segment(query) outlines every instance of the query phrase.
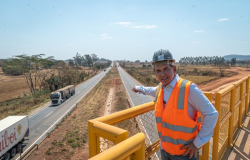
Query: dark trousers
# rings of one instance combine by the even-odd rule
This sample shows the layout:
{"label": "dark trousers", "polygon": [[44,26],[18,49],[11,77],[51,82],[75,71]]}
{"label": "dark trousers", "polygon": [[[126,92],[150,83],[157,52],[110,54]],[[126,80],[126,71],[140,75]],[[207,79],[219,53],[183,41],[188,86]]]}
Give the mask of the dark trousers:
{"label": "dark trousers", "polygon": [[160,149],[161,153],[161,159],[163,160],[199,160],[199,153],[197,153],[197,158],[194,157],[194,156],[190,159],[189,159],[189,155],[185,156],[179,155],[172,155],[168,153],[163,149]]}

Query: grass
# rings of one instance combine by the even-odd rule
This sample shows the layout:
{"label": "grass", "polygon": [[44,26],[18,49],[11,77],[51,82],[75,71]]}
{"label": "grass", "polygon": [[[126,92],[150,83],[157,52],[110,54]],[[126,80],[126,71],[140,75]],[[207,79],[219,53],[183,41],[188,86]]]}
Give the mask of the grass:
{"label": "grass", "polygon": [[71,143],[75,142],[75,139],[70,139],[66,142]]}
{"label": "grass", "polygon": [[0,70],[0,103],[11,100],[12,99],[17,99],[22,97],[27,92],[29,92],[29,89],[26,83],[24,78],[21,76],[7,76],[2,73],[4,72],[1,72],[1,67]]}
{"label": "grass", "polygon": [[123,91],[121,91],[117,93],[116,96],[119,103],[118,102],[116,109],[117,107],[117,111],[120,111],[128,108],[128,104],[127,101],[128,103],[126,93]]}
{"label": "grass", "polygon": [[203,76],[195,76],[189,75],[191,76],[188,75],[186,76],[181,76],[181,78],[189,80],[195,83],[195,84],[199,84],[198,85],[203,83],[212,81],[213,80],[217,79],[217,77]]}
{"label": "grass", "polygon": [[49,148],[46,152],[47,155],[51,155],[52,153],[51,152],[52,148]]}
{"label": "grass", "polygon": [[50,101],[49,97],[50,91],[46,90],[38,92],[38,94],[36,98],[29,94],[20,98],[7,101],[8,102],[1,102],[0,105],[0,119],[2,119],[8,116],[13,115],[28,115],[30,112],[44,104]]}

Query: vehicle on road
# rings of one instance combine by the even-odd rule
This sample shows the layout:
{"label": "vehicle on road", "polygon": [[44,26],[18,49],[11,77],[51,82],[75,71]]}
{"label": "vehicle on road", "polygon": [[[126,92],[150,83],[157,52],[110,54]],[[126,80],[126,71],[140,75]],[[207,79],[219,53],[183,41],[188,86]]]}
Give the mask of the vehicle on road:
{"label": "vehicle on road", "polygon": [[70,85],[68,86],[67,86],[58,90],[55,91],[51,93],[50,97],[51,99],[51,104],[54,105],[59,105],[75,94],[75,87],[74,85]]}
{"label": "vehicle on road", "polygon": [[10,116],[6,118],[1,120],[0,123],[0,160],[8,160],[14,157],[17,153],[21,151],[22,147],[22,143],[24,142],[24,137],[28,136],[29,135],[29,131],[28,116]]}

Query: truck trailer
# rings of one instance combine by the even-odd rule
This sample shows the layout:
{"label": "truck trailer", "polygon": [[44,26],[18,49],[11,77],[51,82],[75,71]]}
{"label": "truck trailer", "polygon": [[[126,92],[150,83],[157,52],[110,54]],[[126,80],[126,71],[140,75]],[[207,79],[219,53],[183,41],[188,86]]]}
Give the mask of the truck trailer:
{"label": "truck trailer", "polygon": [[17,153],[21,151],[22,145],[22,144],[24,141],[24,137],[28,136],[29,135],[29,131],[28,116],[10,116],[6,118],[1,120],[0,123],[0,160],[8,160],[14,157]]}
{"label": "truck trailer", "polygon": [[67,86],[58,90],[55,91],[51,93],[50,97],[51,99],[51,104],[54,105],[59,105],[75,94],[75,87],[74,85],[70,85],[68,86]]}

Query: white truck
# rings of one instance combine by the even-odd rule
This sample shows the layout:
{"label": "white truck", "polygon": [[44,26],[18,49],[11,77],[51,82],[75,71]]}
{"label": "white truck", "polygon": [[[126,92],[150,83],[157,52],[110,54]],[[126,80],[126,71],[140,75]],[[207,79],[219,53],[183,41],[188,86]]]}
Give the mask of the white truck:
{"label": "white truck", "polygon": [[29,135],[29,131],[28,116],[10,116],[6,118],[5,118],[0,121],[0,160],[8,160],[15,156],[18,151],[21,151],[22,145],[22,144],[24,141],[24,137],[28,136]]}
{"label": "white truck", "polygon": [[70,85],[68,86],[67,86],[58,90],[55,91],[51,93],[50,97],[51,99],[51,104],[54,105],[59,105],[75,94],[75,87],[74,85]]}

